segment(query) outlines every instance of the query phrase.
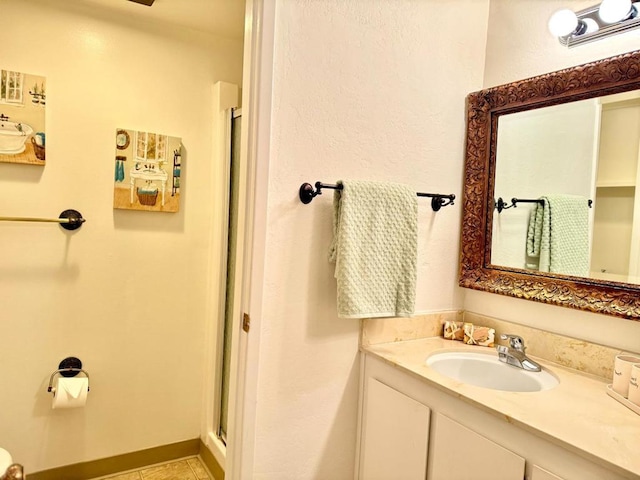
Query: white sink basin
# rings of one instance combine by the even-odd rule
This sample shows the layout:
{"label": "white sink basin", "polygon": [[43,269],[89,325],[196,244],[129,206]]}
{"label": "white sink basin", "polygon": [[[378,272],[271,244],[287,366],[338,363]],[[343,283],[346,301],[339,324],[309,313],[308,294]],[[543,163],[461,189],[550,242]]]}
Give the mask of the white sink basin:
{"label": "white sink basin", "polygon": [[545,370],[538,372],[530,372],[507,364],[499,360],[497,354],[472,352],[444,352],[430,355],[425,362],[429,367],[441,374],[463,383],[490,389],[517,392],[536,392],[551,389],[559,384],[557,378]]}

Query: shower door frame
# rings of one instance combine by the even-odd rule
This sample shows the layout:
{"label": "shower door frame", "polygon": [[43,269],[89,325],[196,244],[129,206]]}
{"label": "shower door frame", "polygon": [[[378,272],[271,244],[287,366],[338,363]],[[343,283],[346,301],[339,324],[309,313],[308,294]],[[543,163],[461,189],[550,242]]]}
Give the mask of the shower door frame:
{"label": "shower door frame", "polygon": [[[258,383],[265,254],[266,224],[266,210],[268,191],[268,174],[270,147],[270,127],[274,38],[275,2],[263,0],[246,0],[242,97],[243,122],[241,131],[238,211],[244,214],[244,221],[238,225],[235,294],[233,311],[231,367],[228,408],[228,432],[223,464],[226,480],[248,479],[253,477],[255,442],[256,410]],[[251,318],[250,332],[242,329],[243,316],[246,312]]]}

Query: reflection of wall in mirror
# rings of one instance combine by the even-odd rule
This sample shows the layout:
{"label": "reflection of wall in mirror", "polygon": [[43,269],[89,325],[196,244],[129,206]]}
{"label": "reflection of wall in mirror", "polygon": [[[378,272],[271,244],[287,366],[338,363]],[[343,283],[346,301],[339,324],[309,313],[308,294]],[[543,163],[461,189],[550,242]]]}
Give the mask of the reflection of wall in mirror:
{"label": "reflection of wall in mirror", "polygon": [[596,189],[592,260],[592,277],[624,282],[637,283],[640,266],[640,201],[636,187],[636,180],[638,176],[638,159],[640,140],[640,96],[638,91],[602,97],[602,110],[600,136],[600,146]]}
{"label": "reflection of wall in mirror", "polygon": [[[595,179],[595,167],[598,148],[597,136],[600,106],[597,100],[586,100],[566,104],[504,115],[499,118],[496,157],[495,198],[501,197],[510,204],[511,197],[535,199],[548,194],[570,194],[593,198]],[[493,213],[491,264],[516,268],[527,268],[527,264],[526,247],[526,240],[529,215],[535,204],[521,203],[515,208],[504,210],[501,214]],[[592,225],[592,211],[589,224]]]}

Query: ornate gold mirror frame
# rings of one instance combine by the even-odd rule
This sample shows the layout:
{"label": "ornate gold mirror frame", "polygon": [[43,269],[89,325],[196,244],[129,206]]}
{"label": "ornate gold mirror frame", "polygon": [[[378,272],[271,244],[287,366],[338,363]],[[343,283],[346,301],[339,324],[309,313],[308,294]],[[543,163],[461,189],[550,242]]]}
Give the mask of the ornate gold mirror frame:
{"label": "ornate gold mirror frame", "polygon": [[498,119],[500,115],[633,90],[640,89],[640,50],[626,54],[472,93],[467,98],[467,131],[459,285],[463,287],[582,310],[640,320],[640,285],[569,276],[496,266],[491,264],[491,237],[494,208],[494,191]]}

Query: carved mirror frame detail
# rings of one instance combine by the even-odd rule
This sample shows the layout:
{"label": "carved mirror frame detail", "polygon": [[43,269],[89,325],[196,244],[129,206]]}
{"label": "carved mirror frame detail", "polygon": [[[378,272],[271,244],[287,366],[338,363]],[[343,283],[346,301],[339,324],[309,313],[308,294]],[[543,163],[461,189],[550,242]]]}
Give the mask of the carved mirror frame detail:
{"label": "carved mirror frame detail", "polygon": [[623,92],[640,88],[640,50],[625,54],[473,93],[467,97],[467,130],[464,181],[463,216],[461,235],[460,274],[459,285],[463,287],[556,305],[636,320],[640,320],[640,285],[569,276],[496,266],[490,264],[492,222],[493,220],[497,130],[499,116],[505,114]]}

